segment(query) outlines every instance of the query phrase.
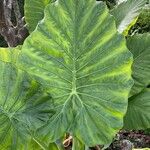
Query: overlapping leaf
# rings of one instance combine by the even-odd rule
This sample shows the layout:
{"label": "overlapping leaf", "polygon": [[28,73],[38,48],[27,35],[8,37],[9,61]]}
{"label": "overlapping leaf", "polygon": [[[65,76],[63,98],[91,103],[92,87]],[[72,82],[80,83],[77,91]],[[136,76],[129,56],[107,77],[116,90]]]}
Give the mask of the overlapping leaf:
{"label": "overlapping leaf", "polygon": [[146,3],[146,0],[128,0],[124,2],[123,2],[111,11],[111,13],[115,18],[118,31],[121,33],[131,24],[140,13],[143,7]]}
{"label": "overlapping leaf", "polygon": [[116,32],[114,19],[109,14],[107,8],[104,3],[99,3],[94,0],[59,0],[52,4],[48,5],[45,11],[45,16],[43,21],[39,24],[37,28],[25,42],[22,49],[22,53],[19,59],[20,66],[31,74],[40,82],[47,87],[52,96],[54,103],[56,112],[54,116],[50,118],[48,125],[44,126],[42,132],[44,137],[48,137],[48,142],[54,141],[64,135],[64,133],[69,132],[87,145],[105,144],[111,141],[116,132],[122,127],[124,113],[126,113],[128,94],[132,84],[131,75],[131,68],[132,58],[131,54],[126,47],[124,38]]}
{"label": "overlapping leaf", "polygon": [[148,89],[145,89],[140,93],[130,98],[127,113],[124,120],[124,128],[132,130],[130,129],[145,129],[150,128],[150,89],[146,88]]}
{"label": "overlapping leaf", "polygon": [[134,60],[132,68],[133,72],[134,86],[133,86],[131,91],[130,96],[134,95],[140,92],[147,87],[150,83],[150,34],[143,34],[139,35],[134,35],[133,37],[129,37],[127,40],[127,45],[129,49],[133,54]]}
{"label": "overlapping leaf", "polygon": [[117,3],[118,5],[128,0],[117,0]]}
{"label": "overlapping leaf", "polygon": [[44,8],[53,0],[25,0],[25,19],[28,26],[29,31],[32,32],[36,27],[39,21],[43,19],[44,15]]}
{"label": "overlapping leaf", "polygon": [[[23,150],[30,149],[28,150],[33,150],[35,149],[31,146],[35,143],[31,142],[32,137],[31,135],[48,120],[51,115],[51,109],[52,103],[50,100],[50,95],[43,92],[41,87],[25,73],[22,71],[15,68],[10,62],[13,61],[13,63],[15,58],[13,54],[13,51],[6,49],[0,49],[0,57],[2,61],[0,61],[0,117],[0,149],[3,150]],[[39,145],[38,147],[37,145],[37,150],[39,146],[39,150],[40,149]]]}

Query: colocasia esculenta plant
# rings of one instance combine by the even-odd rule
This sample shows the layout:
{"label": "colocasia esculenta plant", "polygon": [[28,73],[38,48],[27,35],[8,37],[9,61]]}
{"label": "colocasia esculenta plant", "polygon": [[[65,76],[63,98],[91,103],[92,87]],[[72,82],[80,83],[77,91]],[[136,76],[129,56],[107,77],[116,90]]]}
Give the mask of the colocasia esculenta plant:
{"label": "colocasia esculenta plant", "polygon": [[149,87],[150,83],[150,34],[144,34],[127,36],[129,30],[136,22],[137,18],[146,2],[145,0],[128,0],[120,3],[110,10],[104,2],[93,0],[59,0],[55,1],[45,0],[25,0],[25,18],[30,34],[21,46],[5,48],[0,48],[0,150],[64,150],[63,141],[66,133],[73,137],[73,141],[72,150],[87,150],[96,145],[104,145],[104,149],[111,143],[115,135],[121,128],[130,129],[146,129],[150,127],[150,91]]}

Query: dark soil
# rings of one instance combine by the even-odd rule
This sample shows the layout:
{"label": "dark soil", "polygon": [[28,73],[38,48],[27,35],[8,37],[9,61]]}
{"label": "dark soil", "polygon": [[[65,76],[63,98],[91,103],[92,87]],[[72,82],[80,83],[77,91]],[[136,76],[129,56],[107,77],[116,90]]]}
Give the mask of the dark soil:
{"label": "dark soil", "polygon": [[[112,143],[106,150],[131,150],[133,148],[150,148],[150,131],[132,131],[134,130],[130,131],[125,131],[123,130],[119,132],[116,136],[116,137]],[[66,148],[66,150],[71,150],[72,145],[72,141],[70,141],[70,143]],[[101,146],[96,146],[98,147],[90,148],[92,150],[100,150],[101,148]]]}
{"label": "dark soil", "polygon": [[125,149],[125,150],[127,149],[128,150],[131,145],[132,149],[133,147],[136,148],[150,148],[150,132],[147,132],[147,133],[143,131],[120,131],[117,135],[114,141],[110,146],[110,147],[105,150],[121,150]]}

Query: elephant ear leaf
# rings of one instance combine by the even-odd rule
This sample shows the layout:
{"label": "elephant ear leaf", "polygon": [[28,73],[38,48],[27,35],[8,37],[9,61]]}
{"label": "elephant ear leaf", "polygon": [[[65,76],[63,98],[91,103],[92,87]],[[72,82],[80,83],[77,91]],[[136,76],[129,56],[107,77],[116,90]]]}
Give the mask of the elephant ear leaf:
{"label": "elephant ear leaf", "polygon": [[47,125],[43,127],[40,133],[47,136],[48,141],[52,142],[61,137],[67,132],[71,133],[75,137],[88,146],[92,146],[98,144],[105,144],[110,142],[116,133],[123,125],[123,117],[126,111],[127,107],[128,94],[132,85],[131,73],[132,55],[127,49],[124,37],[117,32],[114,19],[108,12],[107,6],[104,3],[93,0],[60,0],[47,6],[45,12],[45,16],[36,29],[24,43],[18,63],[21,68],[24,69],[45,86],[51,94],[53,99],[56,112],[53,117],[51,117]]}
{"label": "elephant ear leaf", "polygon": [[43,19],[44,15],[44,10],[47,5],[54,0],[25,0],[25,19],[28,26],[29,31],[30,33],[33,32],[37,25],[39,21]]}
{"label": "elephant ear leaf", "polygon": [[[0,149],[3,150],[9,149],[12,150],[23,150],[27,149],[34,150],[31,147],[32,134],[48,120],[51,115],[51,111],[50,107],[52,106],[50,95],[43,92],[43,91],[39,84],[32,79],[25,73],[14,66],[14,60],[16,55],[15,48],[13,50],[5,49],[0,49],[0,85]],[[32,144],[33,146],[33,141]]]}
{"label": "elephant ear leaf", "polygon": [[125,1],[120,4],[112,10],[111,9],[111,13],[115,18],[118,32],[120,33],[124,33],[122,32],[125,31],[128,27],[129,26],[134,22],[135,22],[134,20],[136,19],[142,10],[143,6],[146,4],[147,0],[129,0]]}
{"label": "elephant ear leaf", "polygon": [[127,46],[132,53],[134,58],[134,60],[132,68],[133,72],[132,74],[134,81],[134,87],[133,85],[132,89],[130,93],[130,96],[132,96],[136,94],[141,92],[144,89],[150,84],[150,34],[146,33],[145,34],[137,35],[132,36],[127,39]]}
{"label": "elephant ear leaf", "polygon": [[150,128],[150,110],[149,112],[150,108],[150,89],[148,88],[145,89],[141,92],[138,94],[133,96],[129,99],[129,103],[127,113],[124,119],[124,128],[127,129],[131,130],[134,129],[140,130],[142,129],[146,129]]}

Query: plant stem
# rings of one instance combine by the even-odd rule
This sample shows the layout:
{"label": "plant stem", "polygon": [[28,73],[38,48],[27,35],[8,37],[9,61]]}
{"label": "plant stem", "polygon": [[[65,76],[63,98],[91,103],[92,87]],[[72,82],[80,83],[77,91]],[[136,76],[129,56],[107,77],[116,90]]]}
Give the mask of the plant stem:
{"label": "plant stem", "polygon": [[59,150],[65,150],[63,143],[62,145],[62,140],[60,139],[56,141],[57,146]]}
{"label": "plant stem", "polygon": [[85,150],[90,150],[88,146],[85,146]]}
{"label": "plant stem", "polygon": [[46,146],[37,139],[35,138],[32,139],[44,150],[47,150],[48,149],[47,146]]}
{"label": "plant stem", "polygon": [[85,146],[80,140],[75,137],[73,139],[73,145],[72,150],[85,150]]}

